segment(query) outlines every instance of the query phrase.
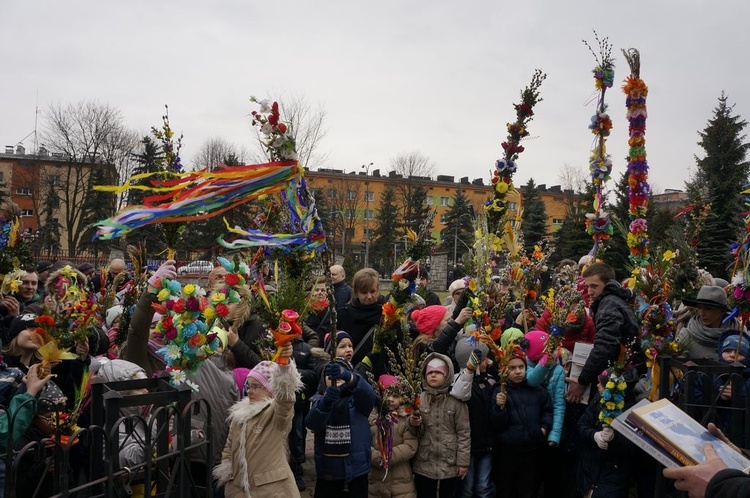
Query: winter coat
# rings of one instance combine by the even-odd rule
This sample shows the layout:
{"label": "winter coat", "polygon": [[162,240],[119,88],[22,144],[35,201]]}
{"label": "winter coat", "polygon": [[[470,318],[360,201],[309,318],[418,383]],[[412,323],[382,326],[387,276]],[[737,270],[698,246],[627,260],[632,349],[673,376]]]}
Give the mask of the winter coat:
{"label": "winter coat", "polygon": [[593,348],[578,378],[580,384],[586,386],[596,383],[597,376],[616,360],[620,352],[620,346],[629,343],[638,333],[638,322],[632,308],[633,294],[629,289],[624,289],[616,281],[610,281],[605,285],[601,295],[591,303],[591,309],[594,319],[596,331]]}
{"label": "winter coat", "polygon": [[337,318],[337,329],[347,332],[351,336],[355,352],[352,364],[356,366],[372,348],[374,334],[371,334],[365,339],[369,331],[376,325],[380,323],[382,312],[382,306],[384,299],[380,299],[375,303],[367,305],[361,304],[358,299],[354,298],[348,305],[339,311]]}
{"label": "winter coat", "polygon": [[[419,446],[416,457],[413,462],[413,472],[428,478],[437,480],[457,477],[459,467],[468,467],[470,463],[471,437],[468,408],[466,404],[449,395],[454,374],[453,363],[447,356],[437,353],[431,353],[423,361],[421,371],[424,389],[420,396],[420,410],[422,422],[417,431],[419,438]],[[434,358],[442,359],[448,366],[448,373],[445,384],[439,388],[433,388],[427,385],[425,378],[426,365]]]}
{"label": "winter coat", "polygon": [[[188,378],[198,386],[199,390],[191,395],[194,400],[204,400],[210,410],[211,418],[211,426],[207,428],[207,412],[204,403],[199,403],[199,412],[191,417],[192,428],[201,431],[208,436],[210,431],[212,451],[211,465],[219,463],[222,451],[227,438],[229,426],[226,422],[230,409],[240,398],[239,391],[232,371],[227,369],[221,356],[214,355],[202,363],[194,373],[188,373]],[[205,446],[200,446],[191,453],[191,459],[197,461],[205,461]]]}
{"label": "winter coat", "polygon": [[342,406],[342,400],[346,401],[345,405],[348,409],[351,434],[351,443],[349,455],[345,457],[328,457],[324,455],[326,429],[332,408],[320,393],[312,398],[310,411],[305,420],[306,426],[314,432],[314,450],[317,478],[328,480],[349,480],[369,473],[371,466],[371,438],[368,418],[376,401],[376,396],[370,384],[355,372],[353,385],[341,387],[341,398],[335,406]]}
{"label": "winter coat", "polygon": [[35,415],[37,406],[37,398],[25,392],[13,396],[7,409],[0,412],[0,455],[4,456],[6,452],[6,444],[8,440],[8,433],[11,428],[10,424],[11,418],[13,423],[12,429],[13,433],[11,441],[13,442],[20,439],[23,434],[28,430]]}
{"label": "winter coat", "polygon": [[[313,347],[300,338],[298,338],[292,341],[293,351],[293,357],[295,362],[303,384],[303,388],[297,392],[297,403],[296,408],[301,409],[308,403],[317,390],[320,376],[318,374],[319,366],[323,363],[313,351]],[[321,351],[320,348],[315,348],[316,351]],[[325,359],[331,359],[328,355]]]}
{"label": "winter coat", "polygon": [[[334,284],[334,295],[336,306],[336,310],[339,311],[349,304],[352,298],[353,290],[351,286],[342,280],[341,282]],[[338,330],[342,330],[340,326]]]}
{"label": "winter coat", "polygon": [[527,383],[532,387],[541,386],[546,388],[550,396],[553,408],[553,420],[552,429],[549,433],[547,438],[548,442],[553,442],[558,446],[562,436],[566,405],[565,397],[566,385],[566,377],[564,369],[558,362],[549,367],[545,367],[542,363],[535,365],[529,360],[526,376]]}
{"label": "winter coat", "polygon": [[492,393],[496,380],[487,373],[476,372],[472,374],[464,368],[454,382],[450,395],[464,402],[468,405],[471,434],[471,450],[472,454],[491,452],[494,446],[495,432],[490,416],[490,408],[493,402]]}
{"label": "winter coat", "polygon": [[294,413],[295,393],[301,386],[301,380],[293,362],[280,368],[271,380],[274,397],[258,402],[252,402],[247,398],[238,402],[232,407],[227,421],[230,425],[228,438],[223,450],[220,464],[213,469],[213,475],[224,488],[225,496],[229,498],[241,497],[246,498],[280,497],[300,497],[294,476],[287,462],[287,437],[291,427]]}
{"label": "winter coat", "polygon": [[[572,352],[576,342],[593,343],[596,331],[593,319],[588,314],[583,314],[583,323],[580,325],[576,324],[566,328],[565,334],[561,342],[562,347]],[[545,309],[542,315],[535,324],[534,329],[544,331],[548,333],[551,323],[551,315],[549,310]]]}
{"label": "winter coat", "polygon": [[261,360],[260,352],[257,348],[256,341],[265,336],[266,330],[257,316],[253,314],[242,324],[237,332],[239,339],[235,344],[229,347],[230,351],[234,354],[236,367],[253,369]]}
{"label": "winter coat", "polygon": [[155,312],[152,305],[157,302],[157,295],[151,292],[143,292],[140,297],[132,316],[127,336],[127,341],[123,346],[121,353],[121,358],[136,364],[145,370],[147,377],[152,377],[155,372],[163,370],[165,366],[164,360],[157,357],[149,351],[149,338],[151,321]]}
{"label": "winter coat", "polygon": [[706,327],[702,322],[699,315],[695,315],[688,321],[687,325],[680,330],[676,336],[676,340],[687,348],[686,356],[690,358],[716,358],[716,354],[717,346],[721,347],[720,337],[726,330],[736,330],[740,328],[740,322],[735,318],[721,324],[718,328]]}
{"label": "winter coat", "polygon": [[[511,446],[523,446],[529,448],[540,447],[546,444],[548,434],[550,434],[553,420],[553,409],[548,392],[542,387],[530,387],[525,378],[519,385],[507,381],[506,388],[506,404],[502,409],[493,402],[491,409],[491,418],[501,444]],[[499,383],[493,390],[491,399],[495,400],[502,387]]]}
{"label": "winter coat", "polygon": [[600,409],[599,401],[600,397],[596,395],[590,402],[584,414],[578,422],[578,431],[581,438],[581,445],[577,476],[577,485],[580,492],[585,495],[590,489],[594,488],[592,498],[627,498],[629,489],[629,478],[635,457],[643,457],[632,443],[616,431],[614,437],[610,442],[607,450],[600,449],[594,439],[594,434],[603,428],[602,423],[598,420]]}
{"label": "winter coat", "polygon": [[416,492],[410,460],[415,456],[418,446],[418,438],[409,427],[408,416],[401,407],[398,411],[397,423],[391,427],[392,441],[392,454],[389,468],[387,473],[381,466],[382,458],[377,442],[377,435],[378,429],[376,422],[378,415],[376,406],[369,418],[372,441],[371,458],[372,470],[369,476],[369,482],[368,497],[373,498],[416,498]]}
{"label": "winter coat", "polygon": [[306,318],[305,324],[313,330],[317,334],[319,342],[317,346],[321,346],[324,343],[325,335],[331,332],[330,310],[331,309],[327,308],[317,313],[312,313]]}
{"label": "winter coat", "polygon": [[744,498],[750,498],[750,476],[739,470],[731,469],[725,469],[714,475],[709,482],[706,489],[705,498],[718,498],[723,497]]}

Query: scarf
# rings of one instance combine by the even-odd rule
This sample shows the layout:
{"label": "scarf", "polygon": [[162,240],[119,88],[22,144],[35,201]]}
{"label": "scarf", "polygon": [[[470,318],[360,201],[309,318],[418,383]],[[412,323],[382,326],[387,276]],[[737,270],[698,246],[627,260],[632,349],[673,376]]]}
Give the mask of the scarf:
{"label": "scarf", "polygon": [[688,323],[686,327],[690,340],[701,346],[710,348],[716,350],[718,340],[722,333],[727,330],[739,328],[739,324],[737,320],[733,319],[715,328],[705,326],[697,314]]}
{"label": "scarf", "polygon": [[351,395],[346,388],[342,388],[342,396],[336,403],[332,409],[326,426],[323,453],[324,457],[329,457],[340,458],[349,456],[351,445],[351,431],[349,407],[349,403]]}

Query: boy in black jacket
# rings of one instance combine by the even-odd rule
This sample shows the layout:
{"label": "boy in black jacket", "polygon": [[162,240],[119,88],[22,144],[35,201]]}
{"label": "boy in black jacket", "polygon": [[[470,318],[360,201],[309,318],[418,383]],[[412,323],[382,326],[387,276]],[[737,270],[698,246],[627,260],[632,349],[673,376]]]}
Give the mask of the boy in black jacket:
{"label": "boy in black jacket", "polygon": [[507,373],[507,390],[502,390],[502,383],[494,387],[492,398],[494,402],[491,411],[492,422],[499,435],[500,446],[498,468],[500,480],[504,485],[498,489],[498,497],[530,498],[535,496],[537,486],[535,478],[539,449],[547,443],[547,435],[551,429],[553,420],[553,409],[549,395],[546,389],[540,386],[532,387],[527,384],[525,379],[526,363],[525,353],[516,345],[508,362]]}

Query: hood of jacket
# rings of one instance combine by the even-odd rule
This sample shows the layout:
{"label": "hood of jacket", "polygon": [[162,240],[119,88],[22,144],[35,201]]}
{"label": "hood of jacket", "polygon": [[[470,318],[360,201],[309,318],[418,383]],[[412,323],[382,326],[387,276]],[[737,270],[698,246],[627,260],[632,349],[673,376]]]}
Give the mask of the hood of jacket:
{"label": "hood of jacket", "polygon": [[[442,394],[449,391],[454,378],[454,368],[452,360],[447,356],[436,352],[432,352],[423,360],[420,371],[423,389],[427,392],[434,395]],[[436,388],[429,386],[426,381],[426,370],[428,363],[433,359],[439,359],[445,362],[448,368],[448,374],[442,387]]]}
{"label": "hood of jacket", "polygon": [[612,296],[619,297],[629,304],[633,304],[635,297],[631,289],[623,288],[617,281],[611,281],[606,283],[601,295],[592,304],[592,308],[596,307],[605,297]]}

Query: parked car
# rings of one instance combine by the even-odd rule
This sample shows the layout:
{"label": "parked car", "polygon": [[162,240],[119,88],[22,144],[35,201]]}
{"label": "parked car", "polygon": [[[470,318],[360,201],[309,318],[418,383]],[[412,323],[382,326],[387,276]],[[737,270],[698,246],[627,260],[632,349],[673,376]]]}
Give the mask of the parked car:
{"label": "parked car", "polygon": [[177,273],[181,275],[186,274],[207,274],[211,272],[214,268],[213,264],[209,261],[201,260],[196,260],[180,267],[177,269]]}

